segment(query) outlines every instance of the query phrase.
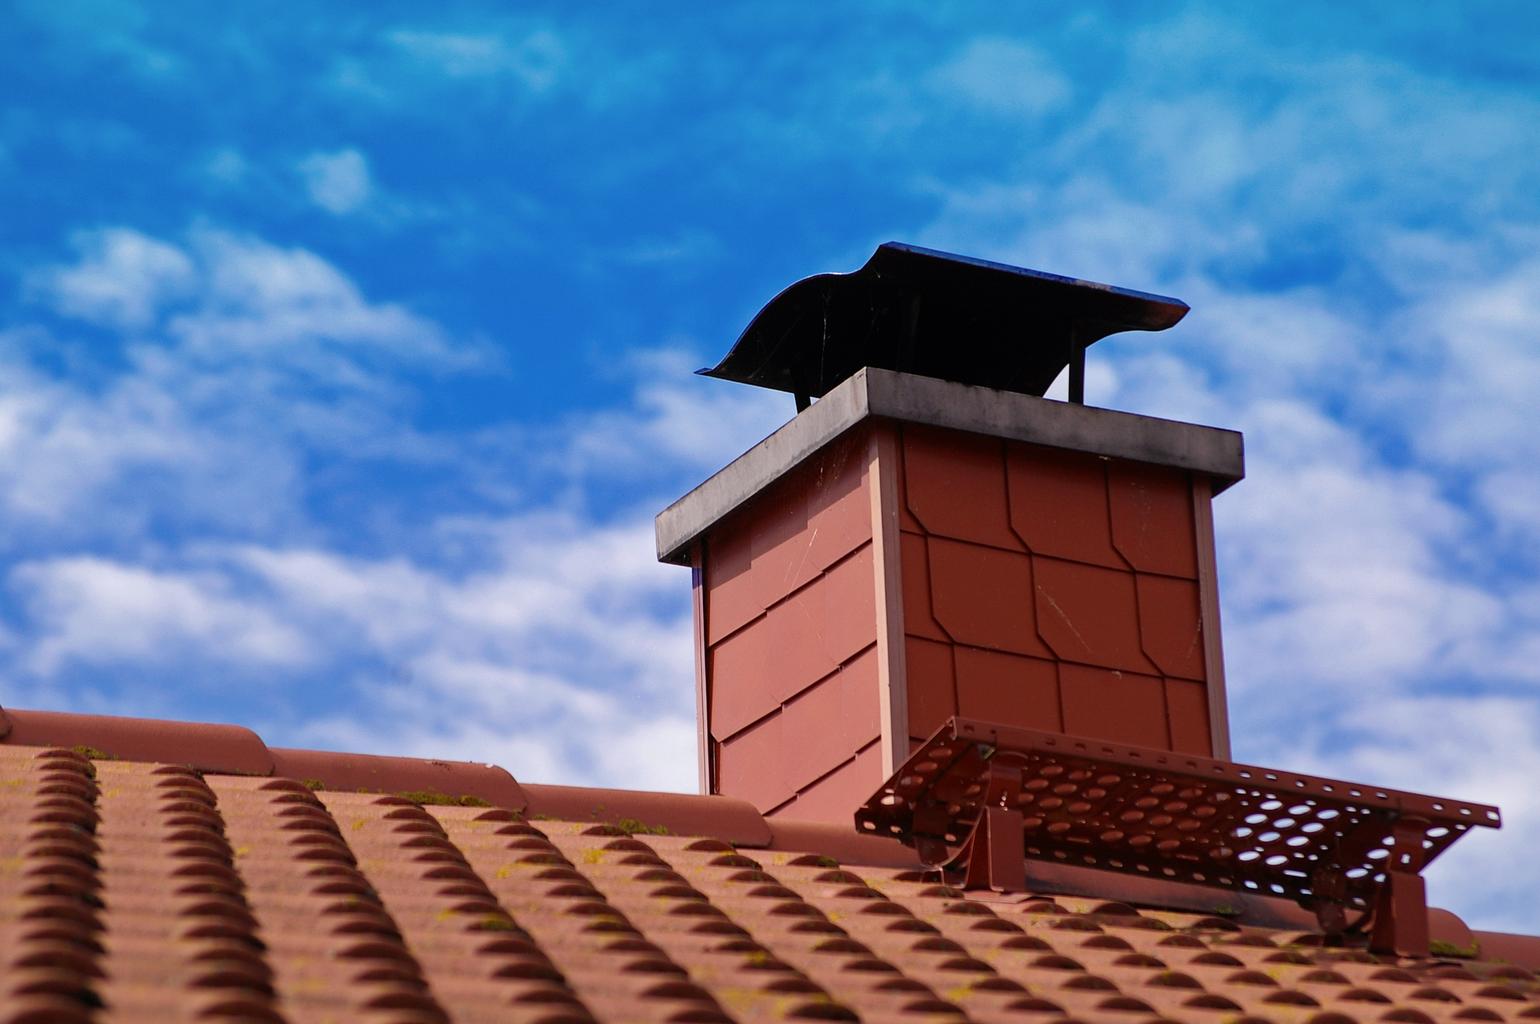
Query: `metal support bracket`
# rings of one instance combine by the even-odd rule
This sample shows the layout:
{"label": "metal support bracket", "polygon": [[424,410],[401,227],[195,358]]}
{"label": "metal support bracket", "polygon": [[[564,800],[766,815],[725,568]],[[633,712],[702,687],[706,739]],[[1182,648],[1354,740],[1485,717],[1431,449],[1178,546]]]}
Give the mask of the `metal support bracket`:
{"label": "metal support bracket", "polygon": [[1423,840],[1433,822],[1418,816],[1404,816],[1391,824],[1388,838],[1391,844],[1383,858],[1384,880],[1373,896],[1369,906],[1352,924],[1348,919],[1348,877],[1339,864],[1317,871],[1313,877],[1311,903],[1321,929],[1329,940],[1339,941],[1346,935],[1367,933],[1370,950],[1412,957],[1429,957],[1430,947],[1425,880],[1419,875],[1427,860]]}
{"label": "metal support bracket", "polygon": [[1370,920],[1370,948],[1411,957],[1427,957],[1430,953],[1430,942],[1425,881],[1420,874],[1425,862],[1424,836],[1431,823],[1422,817],[1403,817],[1394,824],[1392,834],[1393,843],[1385,868],[1386,878],[1375,899]]}
{"label": "metal support bracket", "polygon": [[1020,892],[1026,889],[1024,818],[1016,804],[1021,784],[1021,766],[1007,754],[992,758],[989,765],[986,795],[981,811],[959,853],[945,867],[949,869],[960,869],[965,873],[962,888],[966,890],[986,889],[1001,893]]}

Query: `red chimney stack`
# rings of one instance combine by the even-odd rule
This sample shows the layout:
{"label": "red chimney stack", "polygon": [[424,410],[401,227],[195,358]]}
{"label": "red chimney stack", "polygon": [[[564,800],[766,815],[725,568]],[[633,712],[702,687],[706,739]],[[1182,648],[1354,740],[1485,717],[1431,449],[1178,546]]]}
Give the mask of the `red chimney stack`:
{"label": "red chimney stack", "polygon": [[1078,377],[1085,344],[1115,330],[1169,327],[1187,308],[1173,301],[890,244],[859,273],[800,281],[764,309],[713,375],[792,390],[805,411],[658,516],[659,559],[694,567],[701,790],[746,798],[766,813],[841,823],[951,715],[1228,759],[1229,751],[1210,500],[1244,474],[1238,433],[1035,397],[1067,364]]}

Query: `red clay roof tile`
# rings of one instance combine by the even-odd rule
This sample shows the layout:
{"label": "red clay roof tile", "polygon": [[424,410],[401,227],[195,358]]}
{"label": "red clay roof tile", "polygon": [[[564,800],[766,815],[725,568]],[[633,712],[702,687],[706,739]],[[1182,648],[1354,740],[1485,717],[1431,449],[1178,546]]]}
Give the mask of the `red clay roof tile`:
{"label": "red clay roof tile", "polygon": [[25,710],[3,710],[10,727],[7,733],[0,733],[6,743],[38,747],[91,748],[115,758],[144,761],[176,761],[204,771],[264,775],[274,772],[272,756],[262,739],[250,729],[234,725],[186,723],[174,721]]}
{"label": "red clay roof tile", "polygon": [[713,835],[729,843],[754,846],[768,846],[771,839],[770,826],[748,801],[721,796],[700,797],[675,794],[533,784],[524,787],[529,800],[527,812],[532,819],[552,818],[614,825],[623,824],[631,831],[660,831],[689,835]]}
{"label": "red clay roof tile", "polygon": [[150,737],[143,722],[126,727],[87,716],[51,716],[60,747],[0,745],[0,1021],[486,1021],[1015,1020],[1032,1013],[1082,1020],[1345,1024],[1540,1020],[1540,939],[1472,932],[1445,911],[1431,915],[1435,935],[1470,957],[1399,961],[1350,948],[1323,948],[1308,919],[1268,900],[1237,900],[1241,915],[1212,913],[1213,893],[1065,868],[1035,872],[1051,887],[1095,894],[966,895],[920,870],[904,846],[830,826],[764,819],[739,800],[522,785],[489,766],[273,750],[274,769],[301,769],[299,778],[203,767],[205,730],[164,728],[159,764],[98,745],[102,737]]}
{"label": "red clay roof tile", "polygon": [[271,754],[274,764],[272,774],[303,780],[318,789],[440,796],[480,801],[522,811],[527,807],[528,799],[516,780],[503,767],[467,762],[273,748]]}

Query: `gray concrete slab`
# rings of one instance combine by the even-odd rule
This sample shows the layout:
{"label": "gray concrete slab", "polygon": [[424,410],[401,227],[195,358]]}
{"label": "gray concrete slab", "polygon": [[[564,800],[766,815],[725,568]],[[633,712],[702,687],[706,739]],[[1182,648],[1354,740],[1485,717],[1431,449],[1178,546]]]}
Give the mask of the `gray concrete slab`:
{"label": "gray concrete slab", "polygon": [[655,521],[658,557],[663,562],[688,565],[690,545],[714,525],[833,440],[867,420],[880,418],[945,428],[1193,471],[1209,476],[1216,494],[1244,477],[1243,438],[1239,432],[1046,399],[866,367],[660,513]]}

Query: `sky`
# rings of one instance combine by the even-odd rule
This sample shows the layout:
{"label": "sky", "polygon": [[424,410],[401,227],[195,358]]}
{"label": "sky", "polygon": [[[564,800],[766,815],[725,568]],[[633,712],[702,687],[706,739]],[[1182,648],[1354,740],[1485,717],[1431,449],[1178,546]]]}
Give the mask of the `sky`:
{"label": "sky", "polygon": [[762,304],[796,278],[856,267],[889,238],[1184,298],[1194,311],[1169,333],[1113,336],[1091,351],[1089,403],[1244,430],[1249,477],[1215,502],[1232,731],[1237,760],[1500,804],[1504,830],[1470,835],[1429,871],[1431,898],[1480,927],[1537,932],[1540,925],[1540,555],[1540,9],[1530,4],[946,4],[694,5],[405,3],[274,5],[19,0],[0,17],[0,705],[246,723],[272,744],[490,760],[528,781],[693,790],[695,777],[688,571],[654,563],[652,515],[790,416],[788,397],[701,378]]}

